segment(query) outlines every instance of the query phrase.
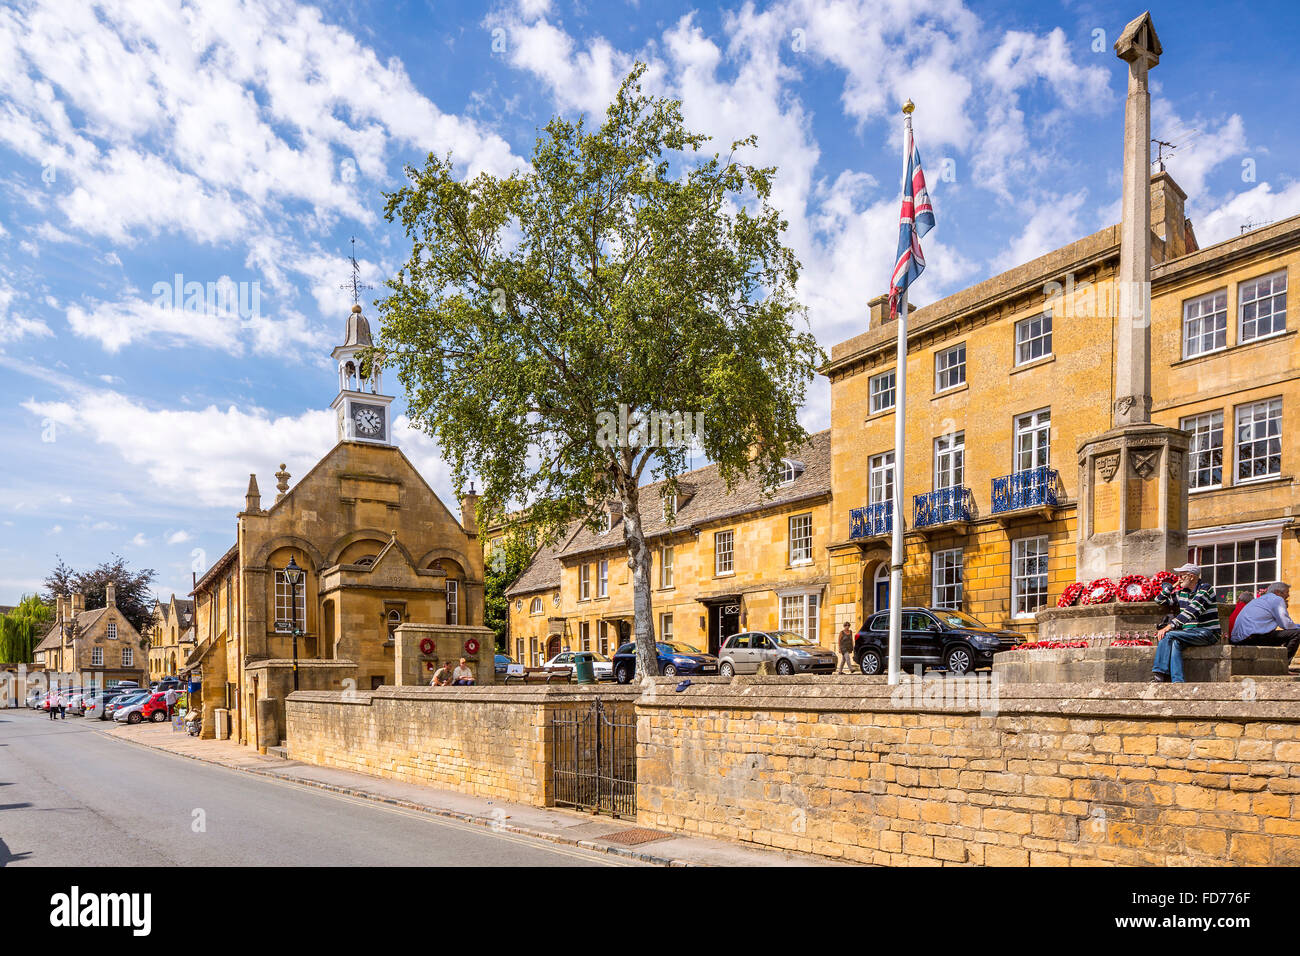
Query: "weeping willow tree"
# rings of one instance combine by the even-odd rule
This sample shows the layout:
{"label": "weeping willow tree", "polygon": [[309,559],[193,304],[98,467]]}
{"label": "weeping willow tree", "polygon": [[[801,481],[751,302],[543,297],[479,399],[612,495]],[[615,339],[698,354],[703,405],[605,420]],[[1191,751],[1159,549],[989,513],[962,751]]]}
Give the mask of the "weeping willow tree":
{"label": "weeping willow tree", "polygon": [[15,609],[6,615],[0,615],[0,663],[31,663],[35,646],[53,619],[53,610],[36,595],[24,595]]}

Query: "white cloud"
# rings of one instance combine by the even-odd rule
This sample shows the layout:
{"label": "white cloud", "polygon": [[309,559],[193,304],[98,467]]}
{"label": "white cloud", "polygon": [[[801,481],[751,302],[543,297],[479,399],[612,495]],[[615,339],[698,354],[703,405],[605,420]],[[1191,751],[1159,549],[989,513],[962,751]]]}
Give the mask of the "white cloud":
{"label": "white cloud", "polygon": [[166,544],[173,545],[184,543],[192,540],[192,535],[183,530],[179,530],[166,535]]}
{"label": "white cloud", "polygon": [[994,258],[993,265],[999,271],[1010,269],[1069,243],[1083,236],[1087,231],[1082,222],[1081,213],[1087,196],[1086,189],[1073,193],[1053,196],[1039,203],[1023,227],[1020,235],[1001,253]]}
{"label": "white cloud", "polygon": [[274,416],[259,407],[208,406],[200,410],[180,410],[152,407],[130,397],[110,390],[81,390],[61,402],[24,401],[21,406],[36,417],[47,418],[116,453],[122,461],[143,471],[138,487],[148,487],[151,497],[190,502],[202,507],[241,508],[249,473],[262,472],[267,492],[275,486],[268,479],[280,461],[288,462],[291,473],[303,474],[336,442],[334,416],[328,409],[308,410],[294,416]]}
{"label": "white cloud", "polygon": [[1243,225],[1269,223],[1300,214],[1300,181],[1292,181],[1278,190],[1266,181],[1250,189],[1232,196],[1207,213],[1195,219],[1194,228],[1199,243],[1202,247],[1241,235]]}
{"label": "white cloud", "polygon": [[148,546],[150,542],[148,538],[141,532],[135,535],[129,542],[132,546],[144,548]]}

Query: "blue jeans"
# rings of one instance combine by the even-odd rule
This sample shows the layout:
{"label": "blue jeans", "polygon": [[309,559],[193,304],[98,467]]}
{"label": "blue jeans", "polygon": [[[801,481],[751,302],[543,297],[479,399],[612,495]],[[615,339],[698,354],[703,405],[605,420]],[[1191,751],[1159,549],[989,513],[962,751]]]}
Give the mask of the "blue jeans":
{"label": "blue jeans", "polygon": [[1209,646],[1219,642],[1219,632],[1207,628],[1187,628],[1170,631],[1158,642],[1153,667],[1153,673],[1169,676],[1171,683],[1185,682],[1183,669],[1182,650],[1183,646]]}

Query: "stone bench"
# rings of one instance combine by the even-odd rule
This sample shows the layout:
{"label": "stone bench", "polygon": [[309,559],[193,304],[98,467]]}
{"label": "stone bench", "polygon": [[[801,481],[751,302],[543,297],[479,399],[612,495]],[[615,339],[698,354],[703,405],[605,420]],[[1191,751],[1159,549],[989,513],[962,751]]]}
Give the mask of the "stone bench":
{"label": "stone bench", "polygon": [[[1146,682],[1151,678],[1156,647],[1152,646],[1099,646],[998,652],[994,657],[993,672],[1001,681],[1012,683],[1107,683]],[[1284,647],[1239,646],[1221,643],[1209,646],[1184,648],[1182,653],[1185,677],[1190,682],[1226,681],[1248,677],[1286,678],[1289,664]]]}

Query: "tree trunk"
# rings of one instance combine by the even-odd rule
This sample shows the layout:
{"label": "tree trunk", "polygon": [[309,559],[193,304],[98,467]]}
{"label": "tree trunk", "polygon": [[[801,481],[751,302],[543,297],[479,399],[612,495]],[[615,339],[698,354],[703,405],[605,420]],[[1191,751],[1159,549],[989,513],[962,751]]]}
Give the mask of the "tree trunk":
{"label": "tree trunk", "polygon": [[658,675],[659,670],[651,603],[651,553],[645,541],[639,509],[639,490],[631,479],[620,482],[619,489],[624,511],[623,515],[624,537],[628,555],[628,563],[632,573],[633,595],[633,634],[636,647],[637,667],[642,679]]}

